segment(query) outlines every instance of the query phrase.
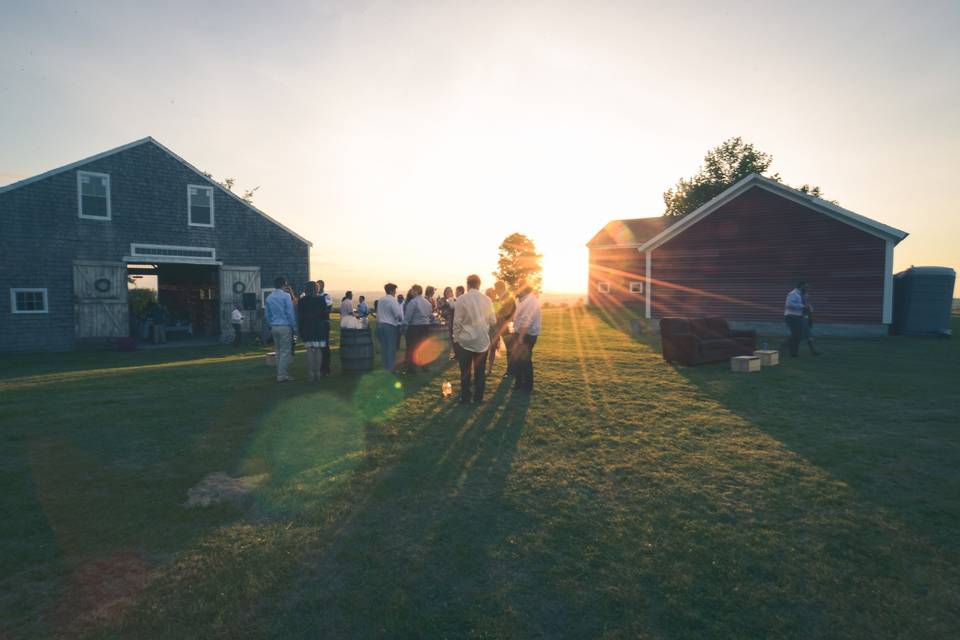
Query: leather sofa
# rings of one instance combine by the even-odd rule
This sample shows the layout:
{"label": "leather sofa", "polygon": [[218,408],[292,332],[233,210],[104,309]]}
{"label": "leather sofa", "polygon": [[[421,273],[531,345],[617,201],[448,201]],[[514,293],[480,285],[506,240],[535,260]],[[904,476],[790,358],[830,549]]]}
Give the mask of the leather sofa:
{"label": "leather sofa", "polygon": [[668,362],[676,362],[690,366],[706,363],[725,361],[734,356],[745,355],[752,355],[756,347],[756,331],[732,331],[725,319],[716,317],[704,318],[686,318],[668,317],[660,320],[660,331],[663,357]]}

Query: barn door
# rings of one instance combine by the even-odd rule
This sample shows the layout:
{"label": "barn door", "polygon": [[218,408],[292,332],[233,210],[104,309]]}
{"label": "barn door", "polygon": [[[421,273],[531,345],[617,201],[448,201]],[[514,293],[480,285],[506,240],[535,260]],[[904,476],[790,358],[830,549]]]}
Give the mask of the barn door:
{"label": "barn door", "polygon": [[127,284],[127,265],[123,263],[75,261],[74,269],[75,336],[79,338],[124,337],[129,335]]}
{"label": "barn door", "polygon": [[[236,305],[240,305],[243,309],[244,299],[244,294],[252,294],[255,301],[259,300],[260,290],[260,267],[246,267],[224,266],[220,269],[221,332],[232,331],[231,314]],[[243,332],[259,332],[259,314],[257,310],[244,310]]]}

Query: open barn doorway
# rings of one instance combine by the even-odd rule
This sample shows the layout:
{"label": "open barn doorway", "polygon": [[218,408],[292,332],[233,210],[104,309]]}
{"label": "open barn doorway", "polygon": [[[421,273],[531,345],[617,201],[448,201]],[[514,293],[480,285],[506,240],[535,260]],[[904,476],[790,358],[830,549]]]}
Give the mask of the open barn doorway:
{"label": "open barn doorway", "polygon": [[220,335],[219,290],[218,266],[172,263],[128,264],[131,335],[146,343],[155,343],[216,340]]}

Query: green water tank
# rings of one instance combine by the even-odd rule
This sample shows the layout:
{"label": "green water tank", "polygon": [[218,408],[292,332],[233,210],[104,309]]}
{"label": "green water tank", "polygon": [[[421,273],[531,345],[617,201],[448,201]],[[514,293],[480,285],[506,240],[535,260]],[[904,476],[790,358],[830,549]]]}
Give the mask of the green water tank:
{"label": "green water tank", "polygon": [[950,322],[951,311],[956,272],[950,267],[912,267],[894,275],[894,332],[903,335],[932,335],[947,336],[951,335]]}

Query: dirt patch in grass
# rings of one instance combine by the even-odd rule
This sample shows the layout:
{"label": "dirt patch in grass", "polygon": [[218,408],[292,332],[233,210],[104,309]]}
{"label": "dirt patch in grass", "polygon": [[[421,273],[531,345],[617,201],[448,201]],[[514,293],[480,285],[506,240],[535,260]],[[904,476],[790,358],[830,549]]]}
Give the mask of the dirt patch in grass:
{"label": "dirt patch in grass", "polygon": [[72,573],[68,587],[57,608],[55,618],[60,629],[71,629],[77,632],[98,627],[117,621],[122,613],[128,608],[150,583],[153,575],[150,563],[140,555],[132,552],[122,552],[96,558],[80,564]]}
{"label": "dirt patch in grass", "polygon": [[239,504],[244,502],[250,494],[268,478],[268,474],[233,477],[224,472],[216,472],[208,475],[199,483],[187,491],[188,499],[184,506],[189,507],[207,506],[224,502]]}

